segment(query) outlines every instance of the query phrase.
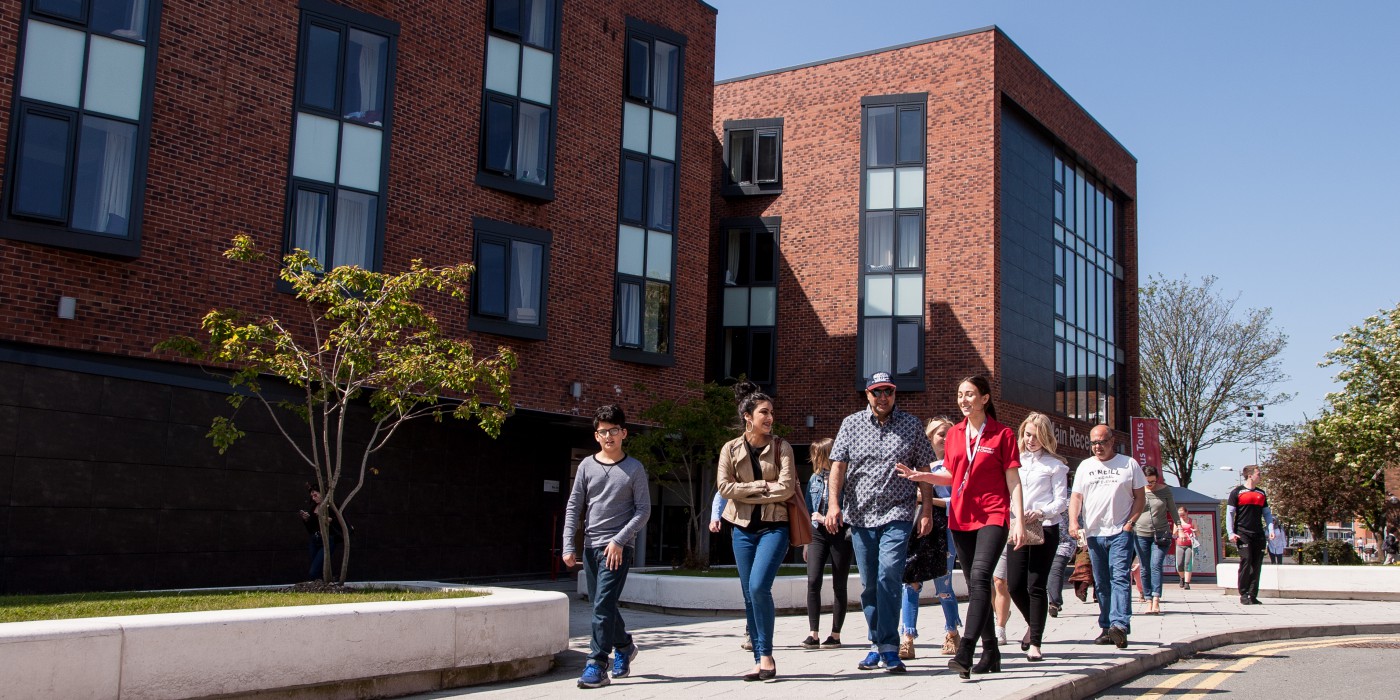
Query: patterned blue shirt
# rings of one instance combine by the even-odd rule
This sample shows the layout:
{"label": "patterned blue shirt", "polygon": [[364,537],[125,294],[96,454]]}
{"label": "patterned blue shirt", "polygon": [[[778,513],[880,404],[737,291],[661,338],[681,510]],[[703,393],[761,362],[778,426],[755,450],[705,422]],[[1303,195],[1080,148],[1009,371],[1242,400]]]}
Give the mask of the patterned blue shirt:
{"label": "patterned blue shirt", "polygon": [[912,521],[915,514],[918,490],[915,483],[898,476],[894,464],[901,463],[913,468],[924,468],[935,459],[935,454],[918,418],[895,408],[883,426],[876,420],[874,412],[868,408],[848,416],[844,419],[833,444],[831,460],[847,464],[842,501],[844,520],[856,527],[874,528],[896,521]]}

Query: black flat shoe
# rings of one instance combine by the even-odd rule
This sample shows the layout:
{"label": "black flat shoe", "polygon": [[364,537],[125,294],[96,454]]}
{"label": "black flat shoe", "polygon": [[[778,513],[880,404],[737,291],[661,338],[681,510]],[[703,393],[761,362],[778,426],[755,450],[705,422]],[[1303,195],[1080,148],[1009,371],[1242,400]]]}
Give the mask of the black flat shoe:
{"label": "black flat shoe", "polygon": [[752,672],[744,675],[744,680],[749,682],[758,681],[767,682],[776,678],[776,668],[772,669],[761,669],[756,672]]}
{"label": "black flat shoe", "polygon": [[810,635],[801,642],[800,641],[800,646],[806,649],[814,649],[819,647],[820,643],[815,637]]}
{"label": "black flat shoe", "polygon": [[821,644],[821,647],[826,648],[838,648],[842,646],[842,642],[829,635]]}
{"label": "black flat shoe", "polygon": [[1028,650],[1026,657],[1028,662],[1040,662],[1044,660],[1044,655],[1032,655]]}
{"label": "black flat shoe", "polygon": [[1030,644],[1030,630],[1028,629],[1024,635],[1020,643],[1022,652],[1028,652],[1031,645]]}

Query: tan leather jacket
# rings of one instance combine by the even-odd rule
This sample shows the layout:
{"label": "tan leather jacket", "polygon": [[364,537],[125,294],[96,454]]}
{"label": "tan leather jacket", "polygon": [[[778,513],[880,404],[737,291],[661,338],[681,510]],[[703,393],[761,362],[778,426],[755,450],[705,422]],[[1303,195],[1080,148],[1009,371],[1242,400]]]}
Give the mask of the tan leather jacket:
{"label": "tan leather jacket", "polygon": [[[761,474],[755,472],[744,437],[740,436],[726,443],[720,451],[716,482],[719,493],[729,501],[721,517],[735,525],[746,526],[752,521],[754,507],[760,507],[762,519],[769,522],[787,522],[788,516],[785,501],[797,492],[798,486],[793,452],[786,440],[775,436],[759,455]],[[765,482],[777,482],[769,486],[765,494]]]}

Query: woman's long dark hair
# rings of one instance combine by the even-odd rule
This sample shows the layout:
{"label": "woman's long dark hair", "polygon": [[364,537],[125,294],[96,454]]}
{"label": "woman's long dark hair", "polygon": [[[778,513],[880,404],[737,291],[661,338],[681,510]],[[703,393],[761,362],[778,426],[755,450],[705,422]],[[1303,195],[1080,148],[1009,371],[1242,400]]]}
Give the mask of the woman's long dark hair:
{"label": "woman's long dark hair", "polygon": [[772,398],[762,392],[758,386],[752,382],[745,380],[735,384],[733,389],[737,402],[738,415],[741,425],[745,425],[744,420],[744,414],[752,414],[759,403],[766,402],[772,403]]}
{"label": "woman's long dark hair", "polygon": [[[962,383],[971,383],[977,390],[980,396],[990,396],[991,392],[988,380],[982,376],[978,375],[975,375],[964,378],[958,384],[959,388]],[[985,413],[994,420],[996,419],[996,413],[993,401],[989,398],[985,406]]]}

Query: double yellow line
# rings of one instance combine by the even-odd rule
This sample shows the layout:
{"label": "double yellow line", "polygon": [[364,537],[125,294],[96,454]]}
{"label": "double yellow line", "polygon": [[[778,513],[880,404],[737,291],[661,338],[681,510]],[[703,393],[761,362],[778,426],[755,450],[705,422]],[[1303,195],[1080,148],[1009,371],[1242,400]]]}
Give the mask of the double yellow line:
{"label": "double yellow line", "polygon": [[1189,693],[1178,696],[1181,700],[1199,700],[1206,697],[1227,679],[1263,659],[1285,652],[1321,648],[1373,641],[1394,641],[1395,637],[1391,636],[1354,636],[1325,640],[1279,642],[1255,645],[1241,649],[1237,654],[1243,657],[1233,661],[1215,661],[1203,662],[1196,668],[1178,673],[1157,686],[1145,692],[1141,697],[1147,700],[1159,698],[1192,680],[1206,676],[1200,682],[1192,687]]}

